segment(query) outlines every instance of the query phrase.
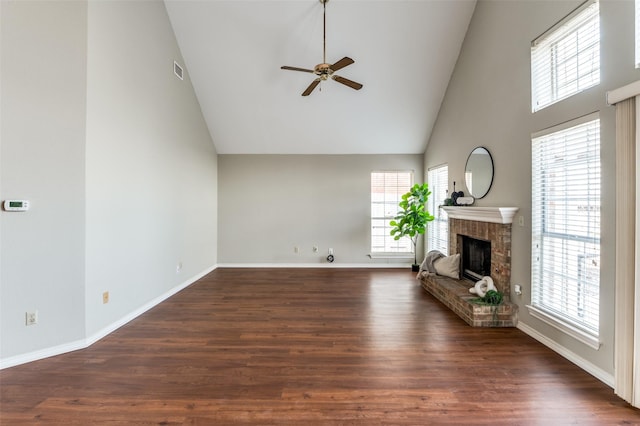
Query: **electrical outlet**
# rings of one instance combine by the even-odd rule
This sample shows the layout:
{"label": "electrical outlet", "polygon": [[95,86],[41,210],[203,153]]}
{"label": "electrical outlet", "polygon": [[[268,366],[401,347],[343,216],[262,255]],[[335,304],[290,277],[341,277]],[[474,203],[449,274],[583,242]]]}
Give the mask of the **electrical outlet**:
{"label": "electrical outlet", "polygon": [[37,324],[38,320],[38,313],[37,311],[34,311],[30,312],[26,312],[25,315],[25,322],[26,326],[34,325]]}
{"label": "electrical outlet", "polygon": [[103,304],[105,304],[109,303],[109,293],[110,292],[107,291],[103,292],[102,297]]}
{"label": "electrical outlet", "polygon": [[331,255],[335,254],[334,253],[333,248],[329,248],[328,250],[328,254]]}
{"label": "electrical outlet", "polygon": [[314,245],[312,249],[313,253],[318,253],[319,249],[320,248],[316,245],[315,247]]}
{"label": "electrical outlet", "polygon": [[522,227],[526,224],[525,223],[524,216],[520,215],[518,218],[518,225]]}
{"label": "electrical outlet", "polygon": [[521,295],[522,293],[522,289],[520,285],[516,284],[514,286],[514,291],[516,295]]}
{"label": "electrical outlet", "polygon": [[294,246],[294,253],[298,254],[299,252],[299,248],[298,246]]}
{"label": "electrical outlet", "polygon": [[179,261],[176,266],[176,273],[180,273],[182,271],[183,265],[181,261]]}

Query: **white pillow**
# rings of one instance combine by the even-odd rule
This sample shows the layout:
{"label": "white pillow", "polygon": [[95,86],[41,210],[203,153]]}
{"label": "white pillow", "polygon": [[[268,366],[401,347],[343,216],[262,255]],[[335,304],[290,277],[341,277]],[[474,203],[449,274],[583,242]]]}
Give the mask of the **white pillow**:
{"label": "white pillow", "polygon": [[460,253],[454,255],[440,258],[434,261],[433,265],[438,275],[444,276],[456,279],[460,279]]}

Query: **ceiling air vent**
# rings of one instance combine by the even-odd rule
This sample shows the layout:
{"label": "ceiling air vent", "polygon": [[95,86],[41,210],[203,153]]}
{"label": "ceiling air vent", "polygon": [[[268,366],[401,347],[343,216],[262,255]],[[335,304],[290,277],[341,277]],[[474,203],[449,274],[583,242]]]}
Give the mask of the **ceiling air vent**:
{"label": "ceiling air vent", "polygon": [[178,63],[174,61],[174,65],[173,70],[174,68],[174,74],[181,80],[183,80],[183,69]]}

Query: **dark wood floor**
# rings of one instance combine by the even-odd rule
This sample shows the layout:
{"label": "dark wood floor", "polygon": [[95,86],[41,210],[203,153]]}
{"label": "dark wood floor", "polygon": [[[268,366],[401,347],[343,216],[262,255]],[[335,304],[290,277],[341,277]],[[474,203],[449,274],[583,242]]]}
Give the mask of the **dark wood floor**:
{"label": "dark wood floor", "polygon": [[412,273],[407,270],[280,269],[218,269],[187,289],[87,349],[0,371],[0,423],[4,425],[36,424],[79,425],[104,424],[293,425],[365,425],[485,424],[489,425],[640,424],[640,412],[615,396],[610,388],[516,329],[474,329],[466,324],[420,288]]}

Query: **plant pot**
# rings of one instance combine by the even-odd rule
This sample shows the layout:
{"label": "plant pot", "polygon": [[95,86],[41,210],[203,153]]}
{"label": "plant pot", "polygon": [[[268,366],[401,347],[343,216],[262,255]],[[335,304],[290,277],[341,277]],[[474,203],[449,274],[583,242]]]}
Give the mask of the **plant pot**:
{"label": "plant pot", "polygon": [[416,264],[412,264],[412,268],[411,266],[412,272],[418,272],[420,267],[420,265]]}

